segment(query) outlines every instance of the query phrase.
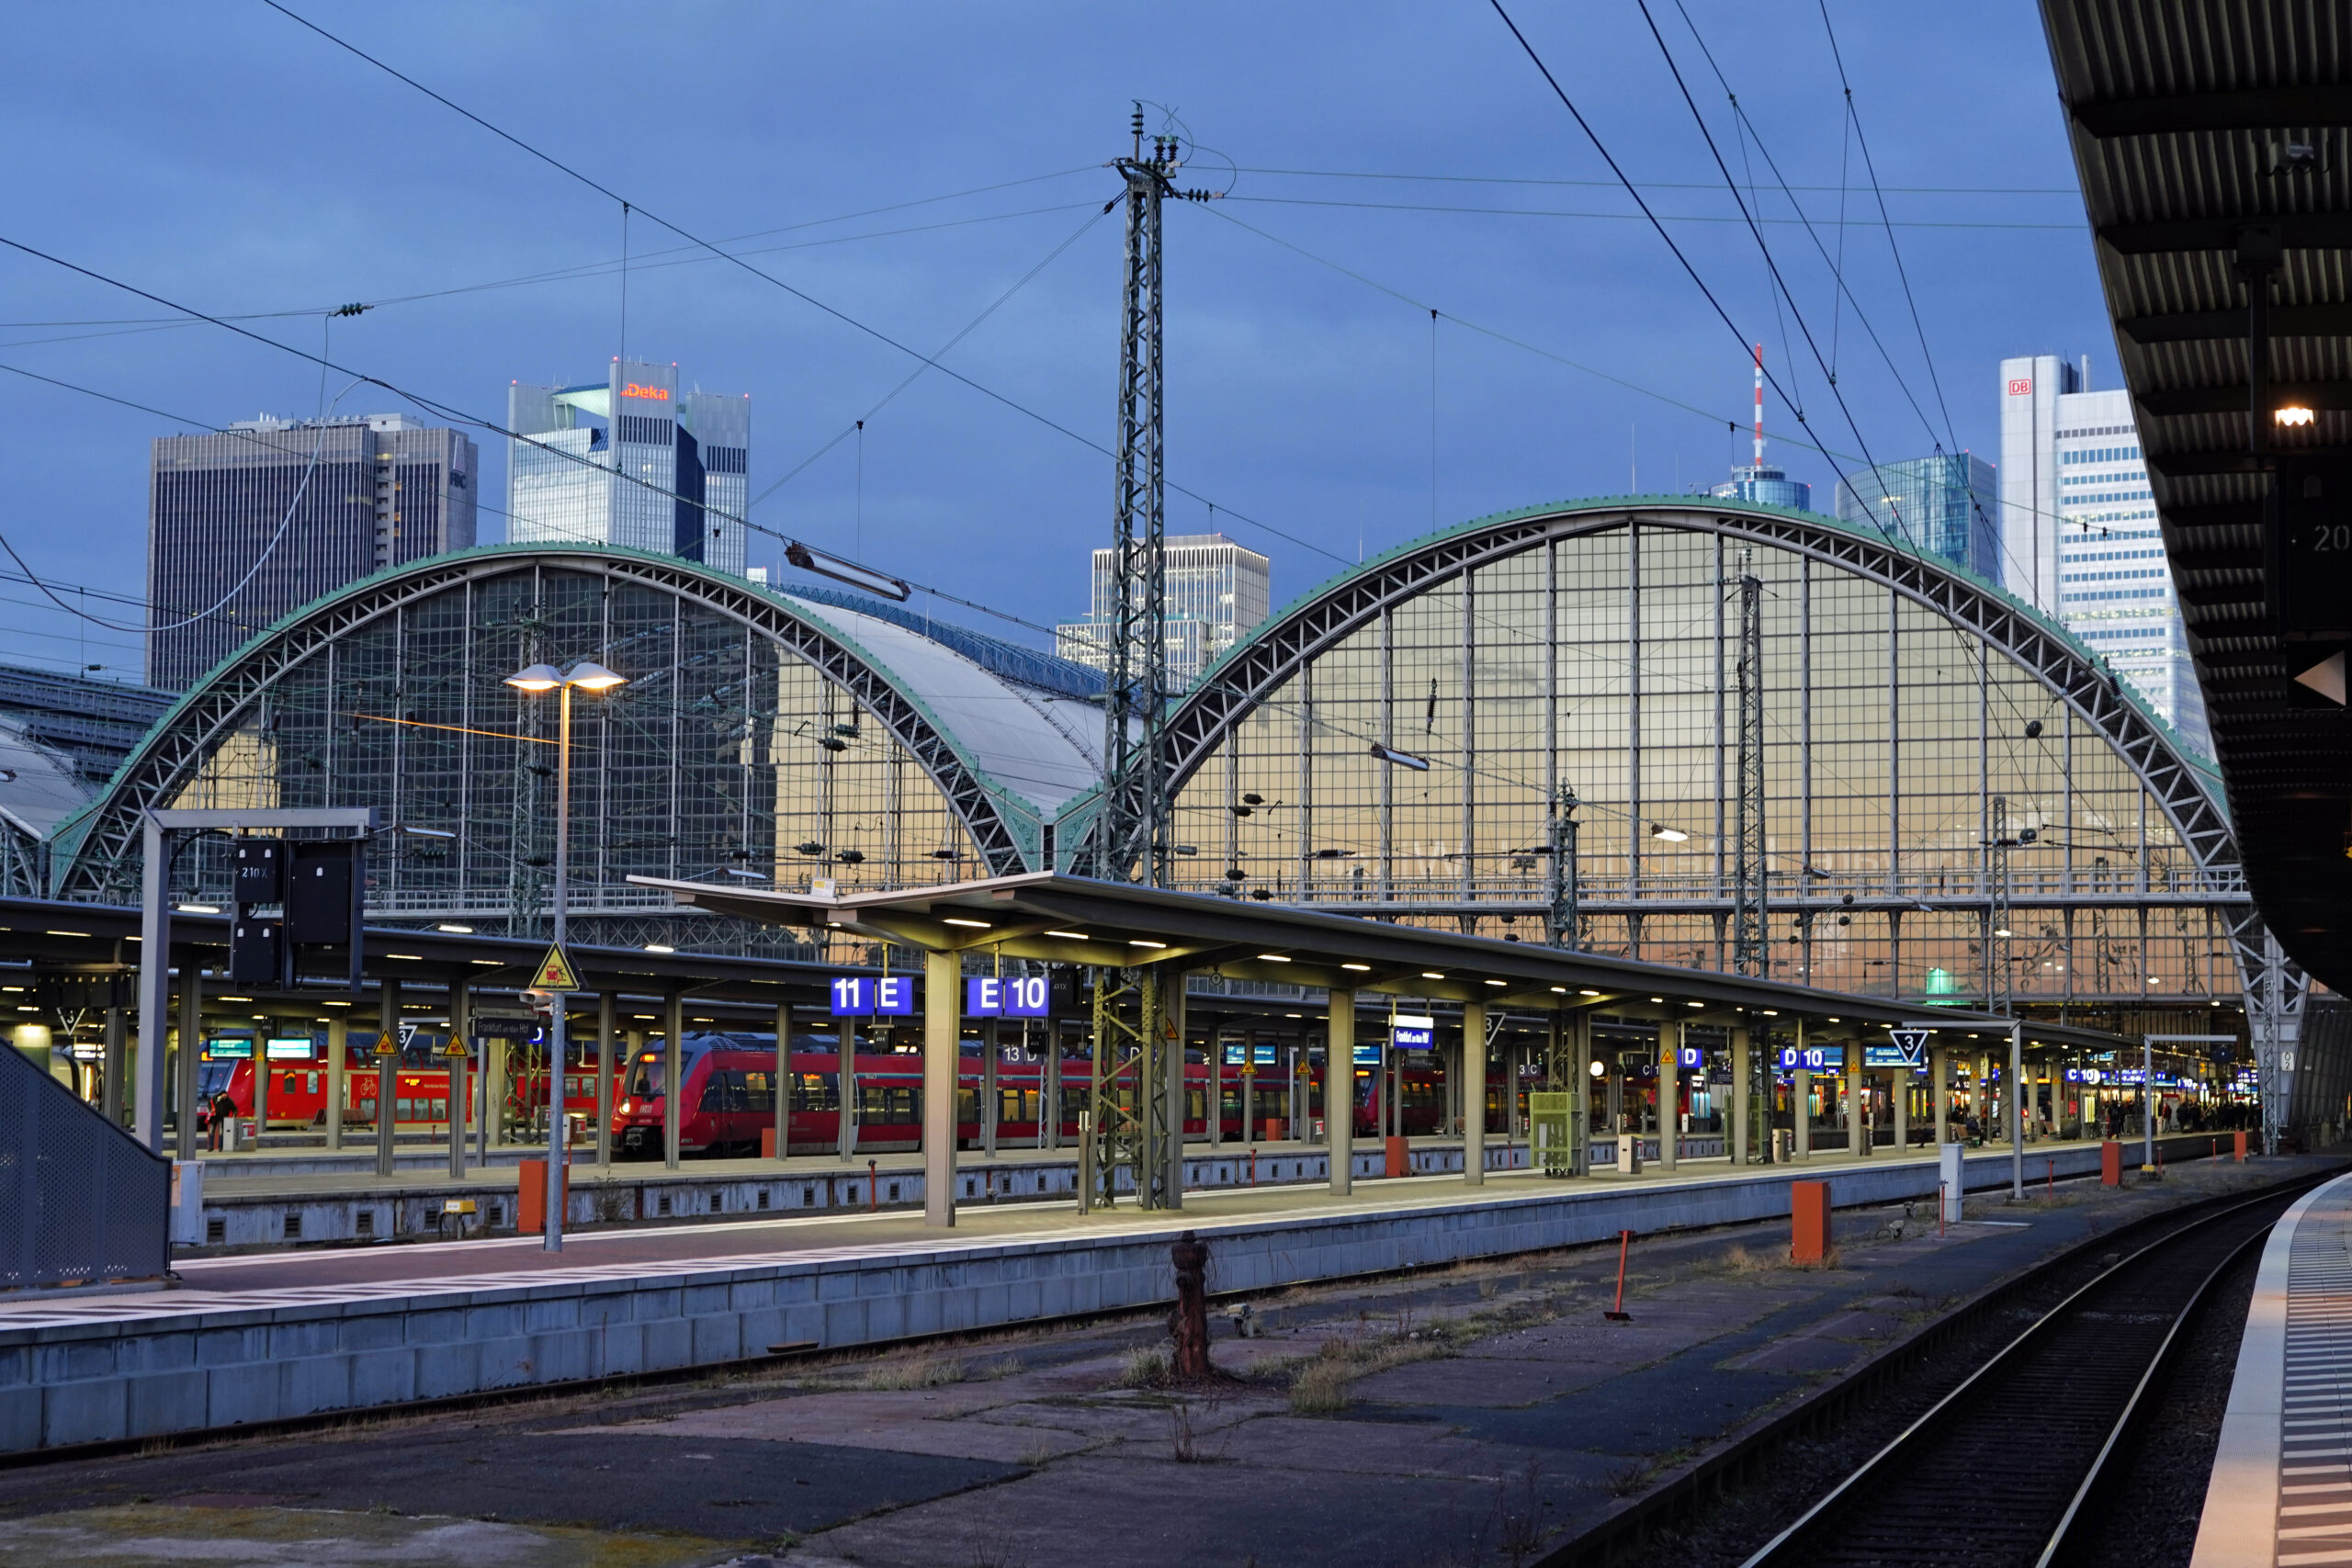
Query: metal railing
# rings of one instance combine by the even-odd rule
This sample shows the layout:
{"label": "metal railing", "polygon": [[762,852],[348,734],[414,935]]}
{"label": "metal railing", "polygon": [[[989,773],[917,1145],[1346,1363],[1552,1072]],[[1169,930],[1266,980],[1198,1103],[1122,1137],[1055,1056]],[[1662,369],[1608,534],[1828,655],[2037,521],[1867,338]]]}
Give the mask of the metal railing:
{"label": "metal railing", "polygon": [[0,1047],[0,1292],[161,1279],[168,1267],[171,1165],[83,1101],[19,1049]]}

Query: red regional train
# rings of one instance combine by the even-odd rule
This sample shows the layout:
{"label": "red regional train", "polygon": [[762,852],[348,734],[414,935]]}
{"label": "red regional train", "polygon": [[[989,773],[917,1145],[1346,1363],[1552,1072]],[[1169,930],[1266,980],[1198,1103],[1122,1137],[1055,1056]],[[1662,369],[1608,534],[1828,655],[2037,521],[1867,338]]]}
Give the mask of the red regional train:
{"label": "red regional train", "polygon": [[[696,1033],[682,1043],[681,1152],[714,1155],[755,1154],[775,1121],[775,1055],[772,1036]],[[865,1150],[913,1149],[921,1140],[922,1091],[921,1054],[858,1052],[853,1068],[857,1147]],[[834,1037],[812,1033],[795,1041],[788,1135],[795,1153],[838,1148],[841,1113],[840,1060]],[[660,1156],[666,1095],[664,1051],[654,1046],[616,1063],[612,1141],[618,1156]],[[402,1052],[395,1075],[395,1125],[424,1131],[448,1125],[447,1073],[438,1055],[441,1039],[418,1033]],[[327,1074],[322,1043],[312,1060],[269,1060],[268,1119],[272,1126],[320,1126],[326,1121]],[[998,1139],[1008,1146],[1037,1139],[1046,1084],[1043,1060],[1000,1062]],[[1444,1117],[1445,1087],[1433,1067],[1408,1065],[1400,1074],[1399,1119],[1407,1134],[1437,1133]],[[241,1118],[253,1115],[253,1060],[206,1058],[199,1070],[199,1125],[208,1125],[217,1096],[226,1093]],[[354,1044],[347,1062],[345,1127],[370,1126],[376,1119],[379,1072],[367,1045]],[[1261,1064],[1251,1111],[1261,1134],[1288,1135],[1291,1084],[1287,1069]],[[574,1041],[564,1084],[567,1111],[592,1123],[596,1097],[594,1043]],[[1074,1141],[1091,1088],[1091,1060],[1073,1055],[1060,1063],[1060,1143]],[[981,1060],[969,1053],[961,1059],[957,1094],[959,1143],[980,1140]],[[1382,1074],[1360,1065],[1355,1072],[1354,1126],[1357,1136],[1374,1136],[1385,1120],[1379,1100]],[[547,1083],[543,1068],[516,1074],[505,1100],[508,1115],[527,1122],[545,1110]],[[1196,1060],[1186,1065],[1186,1134],[1206,1134],[1211,1067]],[[1227,1063],[1220,1074],[1224,1136],[1242,1140],[1241,1067]],[[1323,1067],[1306,1066],[1310,1117],[1324,1114]],[[1502,1124],[1502,1087],[1489,1089],[1488,1125]]]}

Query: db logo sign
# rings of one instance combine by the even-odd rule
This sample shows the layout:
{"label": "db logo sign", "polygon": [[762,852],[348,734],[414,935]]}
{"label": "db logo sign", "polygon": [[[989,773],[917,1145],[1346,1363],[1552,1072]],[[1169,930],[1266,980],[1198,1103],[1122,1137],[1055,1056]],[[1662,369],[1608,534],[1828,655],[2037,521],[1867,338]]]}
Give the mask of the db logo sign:
{"label": "db logo sign", "polygon": [[2030,395],[2032,389],[2032,381],[2029,378],[2014,378],[2007,381],[2007,395],[2012,396]]}

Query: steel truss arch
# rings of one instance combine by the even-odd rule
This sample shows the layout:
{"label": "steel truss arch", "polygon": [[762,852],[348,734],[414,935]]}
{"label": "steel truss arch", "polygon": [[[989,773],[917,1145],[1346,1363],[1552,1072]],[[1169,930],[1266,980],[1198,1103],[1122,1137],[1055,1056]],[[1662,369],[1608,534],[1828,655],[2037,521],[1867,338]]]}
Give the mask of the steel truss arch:
{"label": "steel truss arch", "polygon": [[345,637],[437,595],[525,570],[568,572],[650,588],[737,622],[800,659],[876,718],[922,766],[975,842],[991,875],[1030,870],[1040,835],[1034,809],[988,776],[922,697],[853,639],[789,599],[682,559],[610,547],[574,546],[496,546],[434,558],[368,578],[289,616],[252,641],[176,703],[140,743],[96,801],[62,831],[53,864],[51,896],[68,899],[119,897],[135,884],[141,825],[147,811],[168,805],[259,702]]}
{"label": "steel truss arch", "polygon": [[2126,695],[2118,678],[2096,667],[2066,634],[2010,596],[1936,558],[1896,548],[1880,536],[1860,534],[1829,518],[1771,508],[1718,504],[1702,507],[1678,499],[1533,508],[1478,519],[1408,544],[1315,591],[1271,620],[1206,672],[1164,726],[1170,796],[1182,789],[1242,720],[1325,651],[1404,602],[1476,570],[1549,544],[1644,524],[1778,547],[1880,584],[1939,615],[2023,668],[2120,754],[2159,805],[2202,873],[2237,871],[2235,840],[2221,800],[2157,721]]}

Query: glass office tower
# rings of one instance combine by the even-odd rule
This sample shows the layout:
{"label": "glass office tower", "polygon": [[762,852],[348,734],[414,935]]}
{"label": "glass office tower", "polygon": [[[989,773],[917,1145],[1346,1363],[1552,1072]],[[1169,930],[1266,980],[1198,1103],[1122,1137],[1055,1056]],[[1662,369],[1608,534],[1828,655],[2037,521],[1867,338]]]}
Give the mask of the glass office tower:
{"label": "glass office tower", "polygon": [[2003,462],[2000,480],[2006,581],[2014,592],[2056,618],[2140,691],[2196,751],[2211,752],[2206,718],[2164,548],[2129,394],[2125,389],[2090,390],[2087,366],[2043,355],[2003,360]]}
{"label": "glass office tower", "polygon": [[146,671],[149,685],[176,691],[188,687],[243,644],[288,613],[378,570],[472,546],[475,540],[477,453],[474,442],[455,430],[426,426],[398,413],[300,422],[265,416],[208,434],[155,439],[151,459]]}
{"label": "glass office tower", "polygon": [[[1161,626],[1171,682],[1186,686],[1243,635],[1264,619],[1271,608],[1271,565],[1269,558],[1217,534],[1168,536],[1165,541],[1166,613]],[[1063,659],[1098,670],[1108,669],[1108,638],[1115,620],[1116,551],[1104,547],[1092,552],[1091,605],[1088,619],[1057,626],[1057,653]]]}
{"label": "glass office tower", "polygon": [[1861,468],[1839,482],[1835,495],[1839,520],[1864,527],[1882,528],[1995,582],[2002,581],[1997,520],[1999,506],[1993,467],[1971,453],[1938,455]]}
{"label": "glass office tower", "polygon": [[741,575],[746,564],[742,520],[748,505],[749,397],[680,389],[676,367],[616,359],[605,382],[557,387],[512,384],[508,425],[519,437],[510,441],[508,536],[511,542],[602,543],[678,556]]}

